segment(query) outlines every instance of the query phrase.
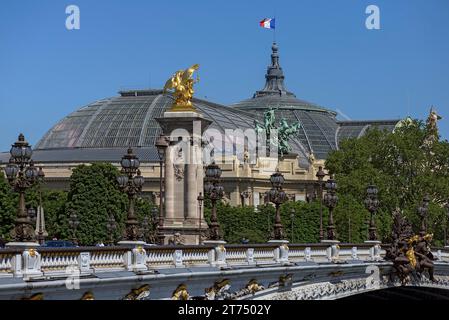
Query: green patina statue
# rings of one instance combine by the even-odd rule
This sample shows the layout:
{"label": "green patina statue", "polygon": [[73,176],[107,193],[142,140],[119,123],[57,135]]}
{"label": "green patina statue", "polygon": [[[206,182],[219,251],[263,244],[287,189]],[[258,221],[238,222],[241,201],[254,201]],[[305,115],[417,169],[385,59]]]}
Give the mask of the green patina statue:
{"label": "green patina statue", "polygon": [[[266,140],[268,148],[267,152],[269,155],[269,146],[272,145],[276,146],[278,149],[278,154],[282,157],[286,154],[290,153],[292,149],[288,142],[291,135],[296,134],[301,126],[299,122],[291,125],[288,124],[286,119],[282,118],[280,122],[278,127],[276,127],[275,120],[275,110],[271,108],[264,112],[264,122],[263,124],[256,120],[255,121],[255,130],[258,135],[264,131],[266,135]],[[277,130],[277,139],[273,139],[276,137],[271,137],[272,130]]]}

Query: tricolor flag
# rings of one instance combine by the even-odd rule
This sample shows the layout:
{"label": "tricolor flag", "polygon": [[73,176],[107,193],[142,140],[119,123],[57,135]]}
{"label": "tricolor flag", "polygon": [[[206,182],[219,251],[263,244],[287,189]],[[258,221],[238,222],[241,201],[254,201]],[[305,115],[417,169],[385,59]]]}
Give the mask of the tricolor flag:
{"label": "tricolor flag", "polygon": [[264,28],[271,29],[275,29],[275,19],[273,18],[265,18],[260,22],[260,26]]}

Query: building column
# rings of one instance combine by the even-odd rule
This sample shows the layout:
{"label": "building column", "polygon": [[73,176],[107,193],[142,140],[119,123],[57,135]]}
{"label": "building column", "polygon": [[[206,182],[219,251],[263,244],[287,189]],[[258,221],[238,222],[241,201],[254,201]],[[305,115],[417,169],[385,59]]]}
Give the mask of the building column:
{"label": "building column", "polygon": [[165,161],[165,180],[164,191],[165,215],[165,219],[169,220],[173,220],[175,215],[175,208],[174,201],[175,203],[174,190],[174,179],[173,156],[173,145],[170,145],[167,150]]}

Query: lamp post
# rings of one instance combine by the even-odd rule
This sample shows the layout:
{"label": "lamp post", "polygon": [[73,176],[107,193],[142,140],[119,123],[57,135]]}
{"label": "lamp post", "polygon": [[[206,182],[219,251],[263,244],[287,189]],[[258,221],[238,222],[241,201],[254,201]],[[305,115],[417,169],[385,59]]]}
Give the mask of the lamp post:
{"label": "lamp post", "polygon": [[117,224],[113,215],[111,213],[107,221],[107,227],[109,234],[109,243],[111,246],[114,245],[114,233],[117,228]]}
{"label": "lamp post", "polygon": [[445,206],[446,210],[447,210],[445,224],[445,233],[444,246],[449,246],[448,239],[448,229],[449,213],[449,202],[447,202]]}
{"label": "lamp post", "polygon": [[157,147],[159,159],[160,171],[159,192],[160,196],[159,201],[159,221],[157,225],[157,236],[159,244],[164,244],[164,236],[161,229],[163,225],[164,220],[163,207],[164,203],[163,202],[163,178],[164,164],[166,155],[166,151],[169,145],[169,139],[166,135],[161,134],[156,141],[155,146]]}
{"label": "lamp post", "polygon": [[218,165],[215,164],[215,162],[213,162],[207,166],[205,174],[206,178],[205,191],[205,195],[210,198],[212,205],[212,210],[210,223],[209,228],[209,240],[217,241],[215,240],[221,240],[218,220],[217,215],[217,203],[224,195],[224,188],[219,183],[222,172]]}
{"label": "lamp post", "polygon": [[38,181],[39,175],[38,171],[31,159],[32,153],[31,146],[26,142],[23,134],[20,134],[17,141],[12,145],[10,152],[11,157],[5,169],[5,171],[9,184],[13,187],[14,191],[19,193],[19,202],[16,221],[15,219],[15,228],[11,231],[11,235],[14,242],[9,244],[11,246],[18,245],[18,242],[23,243],[32,243],[33,246],[37,245],[35,236],[35,232],[25,207],[25,191],[32,186]]}
{"label": "lamp post", "polygon": [[200,192],[197,198],[199,211],[198,223],[199,227],[199,238],[198,243],[201,244],[202,244],[202,210],[204,199],[204,197],[201,192]]}
{"label": "lamp post", "polygon": [[338,197],[336,194],[337,184],[333,178],[332,176],[326,183],[325,187],[326,187],[327,192],[324,196],[324,203],[328,209],[329,211],[329,216],[327,230],[327,240],[331,240],[332,241],[336,240],[336,236],[333,216],[333,212],[338,202]]}
{"label": "lamp post", "polygon": [[417,210],[419,215],[421,219],[421,222],[420,235],[423,236],[427,233],[427,222],[426,220],[429,208],[430,200],[429,196],[427,194],[423,199],[422,205]]}
{"label": "lamp post", "polygon": [[129,202],[125,231],[123,237],[123,244],[127,244],[124,242],[137,242],[139,238],[139,228],[134,207],[136,195],[141,191],[144,183],[144,179],[141,175],[139,168],[140,162],[137,156],[133,154],[133,150],[129,148],[126,155],[122,156],[121,165],[122,167],[121,174],[117,179],[120,189],[128,195],[128,204]]}
{"label": "lamp post", "polygon": [[45,236],[48,236],[48,233],[46,232],[45,225],[45,220],[43,207],[42,202],[42,184],[44,180],[45,176],[44,171],[43,173],[42,167],[40,167],[38,172],[39,194],[39,205],[37,213],[37,220],[35,233],[37,238],[37,240],[41,245],[44,244],[45,240]]}
{"label": "lamp post", "polygon": [[271,175],[270,180],[272,187],[268,192],[268,197],[269,201],[275,205],[276,210],[275,217],[275,221],[272,235],[271,236],[272,240],[284,240],[284,235],[283,226],[281,222],[280,209],[281,204],[285,202],[288,198],[286,194],[283,190],[284,177],[280,171],[276,168],[276,172]]}
{"label": "lamp post", "polygon": [[76,235],[76,233],[79,223],[78,217],[75,211],[71,211],[69,218],[69,224],[72,230],[72,242],[76,245],[78,245],[78,241]]}
{"label": "lamp post", "polygon": [[294,220],[296,213],[295,209],[293,208],[292,207],[290,216],[291,220],[291,242],[294,243]]}
{"label": "lamp post", "polygon": [[326,175],[323,169],[324,168],[320,166],[318,171],[316,174],[317,179],[318,177],[319,189],[320,211],[320,222],[319,237],[320,241],[324,239],[323,220],[323,212],[322,208],[323,198],[323,180]]}
{"label": "lamp post", "polygon": [[377,230],[375,223],[375,213],[377,212],[379,205],[378,194],[378,190],[376,186],[371,184],[367,188],[366,195],[367,193],[366,198],[364,202],[366,208],[370,213],[369,231],[369,235],[368,240],[371,241],[378,241]]}

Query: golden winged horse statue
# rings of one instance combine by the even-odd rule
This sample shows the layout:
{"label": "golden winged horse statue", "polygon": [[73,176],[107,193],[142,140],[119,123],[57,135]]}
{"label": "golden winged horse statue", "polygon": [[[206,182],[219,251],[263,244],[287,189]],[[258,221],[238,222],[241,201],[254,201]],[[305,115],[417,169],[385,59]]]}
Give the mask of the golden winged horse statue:
{"label": "golden winged horse statue", "polygon": [[199,82],[199,77],[193,80],[193,73],[200,68],[198,64],[195,64],[189,68],[185,70],[180,70],[175,73],[170,79],[168,79],[163,89],[164,93],[170,90],[172,90],[175,101],[172,106],[171,111],[195,111],[191,101],[194,92],[193,87],[195,83]]}

